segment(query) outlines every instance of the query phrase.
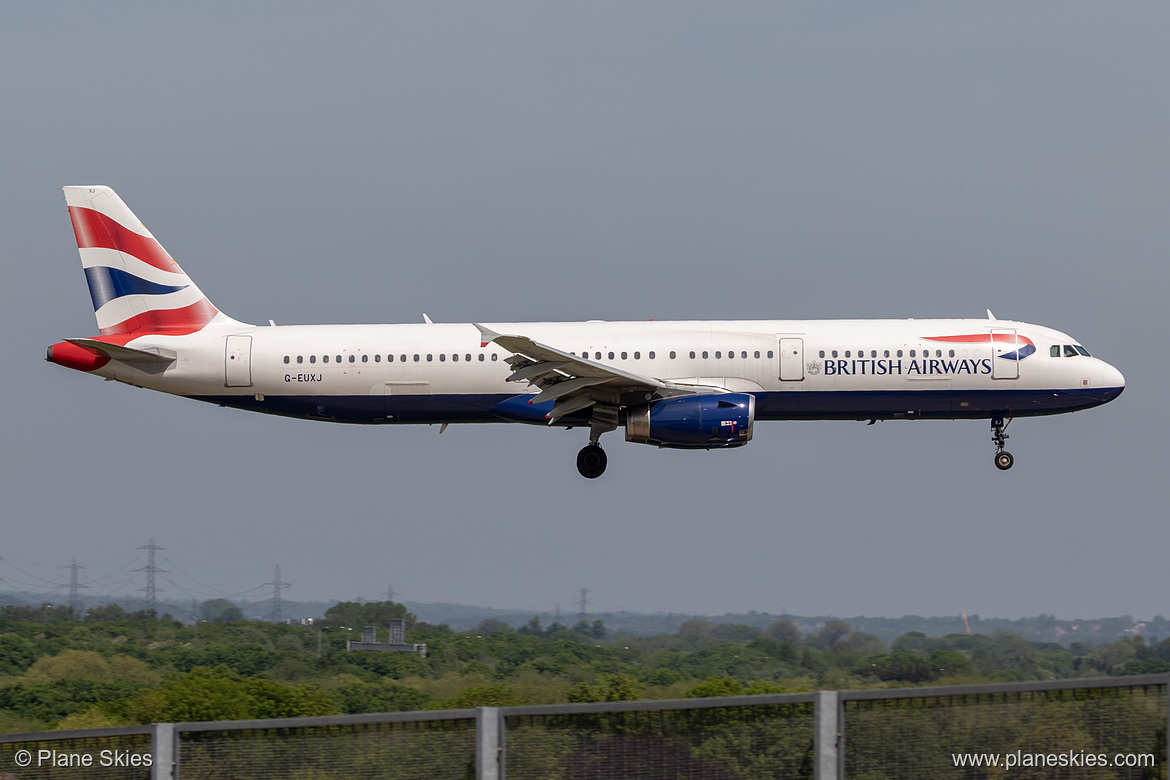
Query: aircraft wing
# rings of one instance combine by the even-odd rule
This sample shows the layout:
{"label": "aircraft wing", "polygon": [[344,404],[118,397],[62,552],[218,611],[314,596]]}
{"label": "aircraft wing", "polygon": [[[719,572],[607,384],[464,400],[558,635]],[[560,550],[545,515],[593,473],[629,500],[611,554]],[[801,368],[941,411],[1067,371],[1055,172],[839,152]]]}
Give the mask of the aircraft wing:
{"label": "aircraft wing", "polygon": [[552,412],[548,416],[550,425],[563,416],[599,404],[619,406],[623,394],[640,392],[661,398],[696,393],[698,388],[682,387],[651,377],[625,371],[537,342],[526,336],[499,334],[476,323],[481,335],[481,347],[494,342],[514,354],[506,360],[512,369],[508,382],[525,381],[541,390],[528,401],[534,405],[555,401]]}

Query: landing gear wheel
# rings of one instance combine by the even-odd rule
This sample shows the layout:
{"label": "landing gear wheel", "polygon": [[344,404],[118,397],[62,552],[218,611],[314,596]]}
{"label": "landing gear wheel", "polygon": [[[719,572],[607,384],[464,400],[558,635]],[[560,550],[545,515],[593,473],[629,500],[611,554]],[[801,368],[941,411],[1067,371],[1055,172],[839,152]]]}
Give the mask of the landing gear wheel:
{"label": "landing gear wheel", "polygon": [[995,464],[998,469],[1003,470],[1007,470],[1011,468],[1014,463],[1014,458],[1011,453],[1004,451],[996,453],[995,460]]}
{"label": "landing gear wheel", "polygon": [[589,444],[579,451],[577,458],[577,467],[580,474],[587,479],[595,479],[603,474],[607,465],[607,457],[604,450],[597,444]]}

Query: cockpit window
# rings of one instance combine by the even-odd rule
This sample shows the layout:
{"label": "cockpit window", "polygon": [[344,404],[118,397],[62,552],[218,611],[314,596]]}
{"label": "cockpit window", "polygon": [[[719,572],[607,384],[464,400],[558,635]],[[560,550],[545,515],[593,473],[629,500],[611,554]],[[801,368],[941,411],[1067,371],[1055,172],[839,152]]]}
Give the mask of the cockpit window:
{"label": "cockpit window", "polygon": [[1087,357],[1091,357],[1090,353],[1083,347],[1079,345],[1075,345],[1076,351],[1082,355]]}
{"label": "cockpit window", "polygon": [[1061,357],[1061,350],[1060,345],[1052,345],[1050,348],[1050,357]]}
{"label": "cockpit window", "polygon": [[1078,353],[1072,345],[1064,345],[1064,355],[1067,357],[1075,357]]}

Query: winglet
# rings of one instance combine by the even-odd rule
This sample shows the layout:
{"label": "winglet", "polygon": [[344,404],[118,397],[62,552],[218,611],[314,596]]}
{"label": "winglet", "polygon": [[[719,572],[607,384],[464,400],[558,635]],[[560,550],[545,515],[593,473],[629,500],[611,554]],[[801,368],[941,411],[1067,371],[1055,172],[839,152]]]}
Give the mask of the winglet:
{"label": "winglet", "polygon": [[996,319],[991,310],[989,308],[985,311],[987,311],[988,319],[990,320],[994,320]]}
{"label": "winglet", "polygon": [[485,348],[490,343],[500,336],[500,334],[484,326],[477,323],[473,323],[480,333],[481,337],[481,348]]}

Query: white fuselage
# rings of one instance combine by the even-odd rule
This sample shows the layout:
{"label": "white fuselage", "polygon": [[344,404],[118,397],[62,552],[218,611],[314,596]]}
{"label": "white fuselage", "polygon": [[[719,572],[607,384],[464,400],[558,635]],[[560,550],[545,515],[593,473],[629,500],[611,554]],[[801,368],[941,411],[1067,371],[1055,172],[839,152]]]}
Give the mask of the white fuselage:
{"label": "white fuselage", "polygon": [[[682,321],[489,324],[497,333],[516,333],[607,366],[666,381],[756,396],[758,419],[983,418],[1054,414],[1086,408],[1110,401],[1125,387],[1121,373],[1101,359],[1088,356],[1070,336],[1042,326],[1004,320],[910,320]],[[497,409],[501,401],[536,390],[508,381],[510,352],[493,343],[481,348],[480,331],[472,324],[253,326],[232,323],[181,336],[147,335],[128,342],[129,348],[170,350],[177,357],[165,370],[153,371],[113,360],[93,373],[160,391],[276,414],[355,423],[543,421]],[[562,424],[581,424],[567,417]]]}

